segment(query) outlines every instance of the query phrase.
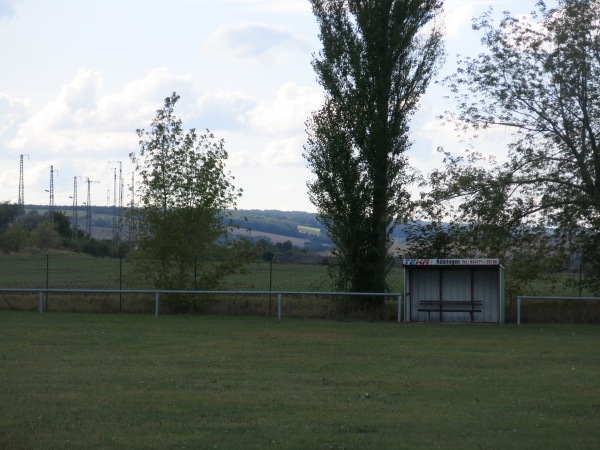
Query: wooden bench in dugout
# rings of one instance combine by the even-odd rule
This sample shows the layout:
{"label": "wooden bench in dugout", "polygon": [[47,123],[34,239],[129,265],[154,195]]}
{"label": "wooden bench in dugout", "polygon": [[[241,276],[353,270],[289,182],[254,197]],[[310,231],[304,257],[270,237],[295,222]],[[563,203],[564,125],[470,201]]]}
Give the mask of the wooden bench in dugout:
{"label": "wooden bench in dugout", "polygon": [[471,322],[473,322],[474,314],[475,312],[482,312],[483,301],[479,300],[458,301],[454,300],[443,301],[437,300],[420,300],[419,305],[418,312],[428,312],[428,319],[430,322],[430,316],[432,312],[436,313],[440,313],[440,321],[443,321],[442,313],[447,312],[469,312],[471,317]]}

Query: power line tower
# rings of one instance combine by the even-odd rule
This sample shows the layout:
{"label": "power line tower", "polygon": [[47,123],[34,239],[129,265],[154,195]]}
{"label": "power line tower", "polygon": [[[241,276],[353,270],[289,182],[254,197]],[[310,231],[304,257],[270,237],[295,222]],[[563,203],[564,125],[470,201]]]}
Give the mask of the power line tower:
{"label": "power line tower", "polygon": [[91,183],[99,183],[99,181],[91,181],[87,176],[87,192],[86,215],[86,233],[89,238],[91,238],[91,227],[92,220],[91,197]]}
{"label": "power line tower", "polygon": [[54,184],[53,180],[54,174],[54,169],[52,164],[50,167],[50,176],[49,197],[49,211],[48,211],[50,219],[54,220],[53,214],[54,206]]}
{"label": "power line tower", "polygon": [[136,228],[137,220],[135,216],[135,187],[134,172],[132,172],[131,191],[131,208],[130,213],[131,211],[130,232],[130,241],[134,242],[136,238]]}
{"label": "power line tower", "polygon": [[117,169],[113,168],[114,177],[113,188],[113,234],[112,232],[113,237],[112,242],[114,248],[119,241],[119,232],[118,228],[119,222],[118,223],[117,200],[118,195],[117,184]]}
{"label": "power line tower", "polygon": [[[114,189],[113,218],[113,243],[117,242],[122,240],[123,218],[123,201],[124,181],[122,171],[122,161],[109,161],[109,164],[119,164],[119,174],[117,179],[116,168],[114,168]],[[116,184],[118,179],[118,185]]]}
{"label": "power line tower", "polygon": [[73,239],[77,239],[79,235],[78,218],[78,210],[77,187],[77,179],[82,177],[76,176],[74,178],[74,186],[72,199],[73,199],[72,222],[72,233]]}
{"label": "power line tower", "polygon": [[19,185],[18,204],[17,215],[17,219],[20,223],[23,219],[25,210],[24,199],[24,156],[30,156],[21,154],[20,157],[20,162]]}

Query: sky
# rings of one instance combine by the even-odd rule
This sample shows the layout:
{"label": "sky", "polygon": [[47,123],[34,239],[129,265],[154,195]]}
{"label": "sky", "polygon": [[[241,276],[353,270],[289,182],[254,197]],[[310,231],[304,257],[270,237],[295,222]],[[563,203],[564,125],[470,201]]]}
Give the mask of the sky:
{"label": "sky", "polygon": [[[78,204],[85,202],[89,183],[92,205],[113,205],[115,170],[120,170],[124,180],[123,205],[131,204],[131,184],[136,182],[129,154],[139,152],[137,129],[148,128],[157,110],[174,90],[181,96],[175,111],[182,118],[184,129],[210,130],[219,139],[224,139],[228,155],[227,170],[243,193],[237,204],[239,209],[277,209],[287,211],[317,211],[308,198],[306,184],[313,176],[302,155],[306,139],[305,122],[312,111],[319,109],[324,97],[310,62],[320,48],[317,25],[307,0],[0,0],[0,201],[18,202],[20,158],[23,154],[24,196],[25,204],[49,204],[51,166],[53,170],[54,205],[71,205],[76,181]],[[457,153],[465,149],[465,141],[436,117],[453,106],[446,87],[432,83],[411,123],[412,146],[408,153],[411,164],[424,173],[442,166],[438,146]],[[457,55],[474,56],[481,51],[478,34],[471,27],[471,20],[492,6],[499,13],[505,9],[516,15],[529,14],[538,0],[445,0],[446,62],[438,78],[451,74],[456,67]],[[500,132],[480,137],[475,144],[478,151],[502,154],[509,138]]]}

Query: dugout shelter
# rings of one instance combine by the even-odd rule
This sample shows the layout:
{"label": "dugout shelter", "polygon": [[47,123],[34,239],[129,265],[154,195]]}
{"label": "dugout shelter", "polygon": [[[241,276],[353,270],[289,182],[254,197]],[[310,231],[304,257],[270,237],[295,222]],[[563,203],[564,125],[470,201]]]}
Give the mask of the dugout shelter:
{"label": "dugout shelter", "polygon": [[404,277],[405,321],[422,322],[461,322],[484,323],[504,323],[504,269],[498,259],[489,258],[461,259],[404,259],[403,264],[405,271]]}

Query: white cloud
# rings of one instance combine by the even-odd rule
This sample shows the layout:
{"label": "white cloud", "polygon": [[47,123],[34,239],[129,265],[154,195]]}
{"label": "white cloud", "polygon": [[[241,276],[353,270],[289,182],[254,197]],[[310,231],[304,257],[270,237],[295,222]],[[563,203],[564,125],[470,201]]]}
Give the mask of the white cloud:
{"label": "white cloud", "polygon": [[302,147],[305,141],[304,137],[294,137],[286,139],[271,142],[260,155],[260,161],[263,166],[293,166],[303,164]]}
{"label": "white cloud", "polygon": [[15,98],[7,94],[0,93],[0,143],[8,139],[12,138],[16,130],[18,124],[27,117],[30,100],[28,99],[21,99]]}
{"label": "white cloud", "polygon": [[300,38],[295,36],[288,30],[282,27],[266,24],[250,22],[244,22],[231,25],[222,25],[206,39],[205,46],[207,50],[221,56],[225,56],[238,60],[245,60],[256,63],[268,61],[281,64],[289,60],[295,51],[310,51],[310,46]]}
{"label": "white cloud", "polygon": [[461,0],[457,1],[454,1],[447,1],[445,9],[445,26],[447,38],[458,38],[465,29],[471,29],[471,21],[475,14],[474,2]]}
{"label": "white cloud", "polygon": [[20,125],[15,137],[10,143],[10,147],[21,151],[68,152],[113,152],[129,148],[138,141],[134,130],[146,127],[157,109],[161,106],[160,102],[174,90],[193,92],[193,83],[190,77],[178,77],[163,69],[155,69],[142,79],[129,83],[119,92],[107,95],[103,94],[103,81],[101,72],[81,68],[70,82],[64,85],[57,97]]}
{"label": "white cloud", "polygon": [[304,135],[296,135],[296,136],[273,140],[267,139],[254,140],[245,147],[239,140],[239,136],[230,136],[225,138],[226,142],[226,146],[230,151],[229,156],[228,167],[237,169],[240,168],[251,168],[274,169],[284,167],[304,167],[303,150],[303,146],[306,140]]}
{"label": "white cloud", "polygon": [[183,105],[188,106],[192,104],[195,93],[194,81],[190,75],[176,76],[163,67],[151,70],[144,78],[133,81],[125,86],[122,90],[112,94],[104,96],[98,100],[96,121],[105,128],[125,130],[132,132],[139,128],[146,128],[155,113],[163,104],[164,99],[174,91],[181,96],[179,108]]}
{"label": "white cloud", "polygon": [[198,112],[191,120],[196,124],[196,128],[201,129],[209,129],[213,131],[222,130],[236,130],[243,126],[244,117],[248,111],[255,107],[256,102],[241,92],[229,92],[219,91],[205,94],[199,97],[196,101],[196,105]]}
{"label": "white cloud", "polygon": [[273,134],[283,133],[294,131],[304,130],[304,124],[311,112],[317,109],[322,105],[323,99],[323,94],[310,87],[300,86],[295,83],[290,82],[283,85],[277,92],[274,100],[268,104],[261,104],[246,114],[245,120],[254,128],[263,132]]}

